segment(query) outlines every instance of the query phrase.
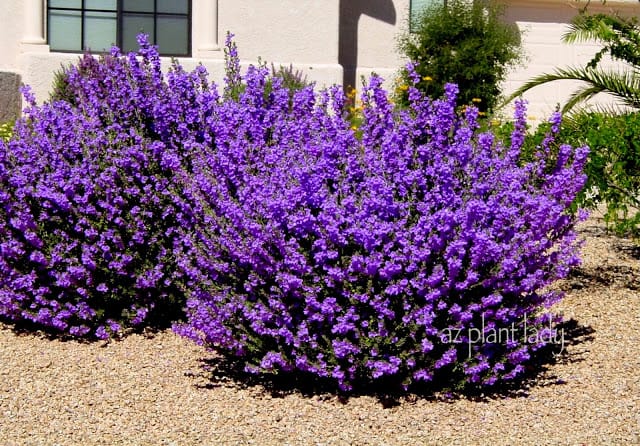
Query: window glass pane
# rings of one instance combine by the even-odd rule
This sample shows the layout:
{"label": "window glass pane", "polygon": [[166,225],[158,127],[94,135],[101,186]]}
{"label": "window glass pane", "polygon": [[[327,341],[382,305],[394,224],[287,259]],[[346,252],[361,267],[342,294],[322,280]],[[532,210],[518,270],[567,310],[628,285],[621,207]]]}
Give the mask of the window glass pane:
{"label": "window glass pane", "polygon": [[51,8],[81,8],[81,0],[49,0],[48,5]]}
{"label": "window glass pane", "polygon": [[188,14],[188,0],[157,0],[157,12],[163,13]]}
{"label": "window glass pane", "polygon": [[411,0],[410,5],[410,26],[412,29],[416,26],[416,22],[420,17],[425,10],[430,7],[436,3],[436,1],[442,1],[440,0]]}
{"label": "window glass pane", "polygon": [[85,48],[94,51],[104,51],[110,49],[116,42],[116,32],[117,26],[116,13],[92,12],[88,10],[85,14],[84,30],[85,36]]}
{"label": "window glass pane", "polygon": [[155,42],[155,37],[153,33],[154,29],[153,15],[137,14],[123,14],[122,21],[122,48],[125,52],[137,50],[139,47],[136,38],[138,34],[143,33],[148,34],[150,42]]}
{"label": "window glass pane", "polygon": [[116,11],[117,9],[117,0],[85,0],[85,8],[88,9],[111,10]]}
{"label": "window glass pane", "polygon": [[154,12],[154,0],[123,0],[123,11],[142,12]]}
{"label": "window glass pane", "polygon": [[189,51],[188,46],[188,19],[185,17],[174,17],[158,16],[157,23],[157,42],[160,52],[165,54],[180,55],[187,55]]}
{"label": "window glass pane", "polygon": [[70,11],[50,10],[48,15],[49,45],[52,50],[73,51],[81,52],[81,15],[79,11]]}

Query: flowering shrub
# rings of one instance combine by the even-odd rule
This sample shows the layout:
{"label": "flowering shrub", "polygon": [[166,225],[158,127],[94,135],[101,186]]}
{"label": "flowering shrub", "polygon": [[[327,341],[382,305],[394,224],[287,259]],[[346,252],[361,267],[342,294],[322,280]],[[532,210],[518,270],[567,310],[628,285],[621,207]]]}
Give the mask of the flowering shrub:
{"label": "flowering shrub", "polygon": [[[491,385],[517,377],[534,351],[549,343],[554,331],[546,309],[561,297],[545,288],[578,262],[574,215],[567,210],[586,179],[582,173],[587,150],[554,145],[560,117],[554,114],[550,132],[531,163],[519,160],[525,132],[524,104],[519,103],[510,146],[504,146],[491,134],[478,131],[478,110],[470,106],[462,117],[455,113],[456,87],[448,84],[443,100],[428,99],[416,87],[420,78],[410,67],[409,107],[395,110],[375,76],[361,94],[361,121],[356,135],[350,124],[347,98],[339,87],[316,93],[312,84],[292,91],[264,66],[251,67],[241,75],[236,48],[227,38],[227,75],[222,93],[208,82],[203,68],[187,74],[175,63],[164,80],[157,52],[142,39],[139,53],[123,56],[116,50],[99,61],[88,56],[66,72],[62,99],[38,107],[27,91],[28,106],[9,143],[0,143],[0,317],[30,320],[76,335],[108,336],[129,324],[138,325],[153,315],[166,321],[176,315],[161,310],[182,305],[182,291],[188,292],[186,323],[176,325],[175,330],[228,356],[241,359],[252,372],[302,371],[334,380],[345,391],[360,383],[389,377],[405,385],[444,377],[462,384]],[[505,328],[520,334],[503,342],[484,340],[486,335]],[[545,166],[547,150],[557,151],[557,165]],[[536,339],[526,336],[537,329]]]}
{"label": "flowering shrub", "polygon": [[200,122],[217,98],[209,92],[202,68],[188,75],[176,64],[165,79],[160,70],[160,60],[156,51],[141,37],[139,54],[121,55],[116,49],[99,60],[87,55],[64,72],[66,100],[55,100],[38,107],[28,89],[25,94],[28,104],[11,140],[0,144],[0,316],[14,320],[28,320],[77,336],[107,337],[130,325],[154,322],[168,323],[180,316],[184,304],[183,291],[180,286],[182,274],[176,263],[183,228],[189,228],[193,218],[189,205],[181,196],[181,172],[188,170],[188,155],[198,138],[203,139]]}
{"label": "flowering shrub", "polygon": [[[187,303],[188,323],[175,326],[178,332],[231,357],[244,361],[249,372],[301,371],[333,380],[346,391],[358,383],[394,378],[404,385],[444,377],[457,383],[489,386],[519,376],[534,351],[549,343],[554,331],[547,308],[561,297],[546,287],[578,263],[574,215],[567,210],[585,181],[582,170],[588,150],[561,145],[556,166],[544,166],[545,154],[553,144],[561,116],[554,115],[552,128],[535,160],[520,166],[519,157],[525,134],[525,104],[518,104],[510,146],[502,146],[491,133],[478,132],[477,109],[470,106],[463,117],[455,114],[456,86],[448,84],[444,99],[430,100],[415,87],[420,79],[411,66],[413,85],[408,88],[409,108],[396,111],[375,76],[361,94],[363,118],[356,137],[348,119],[347,99],[339,87],[315,94],[310,86],[294,93],[292,101],[276,81],[265,95],[269,70],[252,66],[243,78],[246,85],[234,101],[225,101],[207,121],[214,140],[194,157],[192,179],[186,190],[202,218],[187,242],[192,257],[186,272],[195,285]],[[518,335],[502,342],[477,342],[475,335],[510,329]],[[539,336],[531,338],[534,327]]]}

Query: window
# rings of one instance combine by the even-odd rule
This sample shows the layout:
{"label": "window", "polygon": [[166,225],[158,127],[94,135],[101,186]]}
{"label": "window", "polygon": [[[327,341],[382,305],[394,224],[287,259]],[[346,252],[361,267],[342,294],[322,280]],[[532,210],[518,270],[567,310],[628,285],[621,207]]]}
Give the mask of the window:
{"label": "window", "polygon": [[416,21],[418,20],[420,16],[427,8],[432,6],[437,0],[410,0],[410,32],[412,32],[416,25]]}
{"label": "window", "polygon": [[47,6],[48,40],[51,50],[66,52],[81,52],[87,49],[96,52],[107,51],[114,44],[126,52],[138,49],[136,37],[141,32],[148,34],[150,41],[158,46],[161,54],[173,56],[190,56],[191,12],[191,0],[49,0]]}

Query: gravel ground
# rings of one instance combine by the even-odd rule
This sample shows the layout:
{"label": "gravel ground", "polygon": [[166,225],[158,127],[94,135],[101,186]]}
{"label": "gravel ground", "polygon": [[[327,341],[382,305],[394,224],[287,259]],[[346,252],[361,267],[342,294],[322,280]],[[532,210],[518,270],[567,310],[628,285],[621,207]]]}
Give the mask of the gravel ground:
{"label": "gravel ground", "polygon": [[606,235],[598,218],[592,218],[580,228],[586,240],[583,267],[560,285],[569,292],[557,309],[575,321],[567,357],[543,371],[529,388],[517,395],[445,401],[414,396],[390,405],[373,396],[354,396],[345,402],[329,395],[308,395],[297,392],[270,392],[259,386],[240,386],[231,380],[217,379],[202,364],[213,355],[168,331],[149,337],[137,334],[109,344],[51,340],[41,335],[16,332],[6,325],[0,325],[0,445],[184,445],[255,444],[456,445],[488,444],[495,445],[617,445],[640,444],[640,255],[629,241]]}

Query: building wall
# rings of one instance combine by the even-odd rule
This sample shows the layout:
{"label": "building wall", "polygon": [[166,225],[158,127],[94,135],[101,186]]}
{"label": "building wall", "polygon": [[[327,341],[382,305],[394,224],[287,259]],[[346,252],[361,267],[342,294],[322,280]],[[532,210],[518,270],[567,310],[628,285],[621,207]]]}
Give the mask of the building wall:
{"label": "building wall", "polygon": [[[502,0],[507,4],[505,20],[516,24],[522,32],[523,47],[526,59],[521,66],[513,68],[503,86],[504,95],[508,95],[533,76],[553,71],[557,67],[573,66],[580,67],[585,65],[600,48],[594,43],[564,44],[561,39],[571,20],[585,4],[585,1],[565,0]],[[375,18],[375,13],[361,17],[358,26],[358,48],[356,77],[356,83],[360,84],[360,78],[374,72],[383,75],[389,86],[404,62],[397,54],[397,36],[408,28],[409,0],[393,0],[396,16],[395,24],[390,24]],[[578,84],[562,81],[533,89],[523,96],[529,103],[529,113],[532,121],[538,121],[547,117],[554,111],[557,104],[565,101]],[[640,3],[634,0],[607,1],[604,5],[595,0],[590,3],[589,10],[593,12],[609,12],[618,11],[626,15],[640,15]],[[602,96],[597,99],[601,103],[611,103],[610,97]],[[616,67],[615,63],[604,61],[603,67]],[[508,107],[503,111],[507,117],[512,113],[512,107]]]}
{"label": "building wall", "polygon": [[[585,2],[567,1],[539,0],[535,2],[522,0],[511,0],[506,13],[506,20],[516,23],[522,32],[523,44],[527,58],[523,66],[513,69],[504,87],[505,92],[510,93],[527,81],[540,74],[553,72],[555,68],[568,67],[584,67],[600,49],[595,43],[566,44],[562,42],[562,36],[567,30],[567,26]],[[524,95],[524,99],[528,100],[531,117],[537,120],[545,118],[556,108],[557,104],[563,104],[580,84],[569,81],[559,81],[532,89]],[[639,15],[640,5],[634,1],[622,1],[614,2],[608,1],[605,5],[593,1],[589,6],[589,11],[610,13],[616,11],[626,15]],[[620,69],[621,65],[605,59],[602,63],[602,68]],[[603,96],[598,97],[598,102],[604,104],[612,103],[610,96]]]}
{"label": "building wall", "polygon": [[340,51],[339,60],[345,71],[343,83],[348,86],[359,87],[361,84],[360,77],[375,72],[388,80],[392,80],[398,68],[403,64],[403,60],[396,50],[396,41],[399,33],[406,25],[409,13],[409,0],[340,0],[340,35],[339,44]]}
{"label": "building wall", "polygon": [[[256,63],[259,59],[277,65],[292,65],[306,74],[309,79],[323,86],[343,82],[343,67],[338,63],[339,5],[338,1],[296,0],[192,0],[192,58],[178,58],[185,68],[192,68],[201,62],[208,69],[213,80],[222,81],[224,74],[224,54],[222,48],[227,30],[233,32],[243,64]],[[62,66],[76,61],[79,55],[75,54],[51,52],[45,41],[33,43],[36,39],[31,38],[34,32],[46,36],[45,24],[34,25],[34,10],[39,10],[44,18],[46,0],[2,0],[0,4],[2,15],[0,30],[0,49],[3,55],[0,71],[12,71],[21,74],[23,82],[31,86],[39,100],[45,100],[50,90],[54,72]],[[171,59],[163,58],[164,64],[169,64]],[[11,26],[4,27],[5,22]]]}
{"label": "building wall", "polygon": [[[223,77],[223,53],[221,48],[227,30],[234,32],[241,57],[245,63],[255,63],[259,58],[269,63],[287,65],[292,64],[321,85],[339,83],[359,87],[363,76],[376,72],[387,79],[387,86],[391,86],[399,68],[404,62],[397,50],[397,37],[408,28],[409,0],[192,0],[192,58],[179,59],[188,69],[201,62],[208,68],[214,80],[221,81]],[[508,4],[506,20],[516,23],[523,32],[523,44],[528,59],[524,66],[514,69],[504,87],[505,93],[509,93],[531,77],[565,65],[584,65],[597,50],[593,44],[567,45],[561,43],[561,36],[570,20],[584,2],[569,0],[505,0]],[[24,83],[31,85],[40,101],[45,99],[50,89],[53,74],[60,66],[77,60],[78,54],[52,53],[42,39],[46,35],[44,19],[35,24],[38,9],[43,18],[45,0],[1,0],[0,7],[2,25],[0,29],[0,70],[21,75]],[[562,102],[575,85],[560,83],[534,89],[524,97],[530,101],[530,111],[533,116],[541,118],[548,116],[558,102]],[[608,1],[605,6],[595,1],[590,6],[591,11],[620,9],[629,14],[638,14],[640,6],[636,1]]]}
{"label": "building wall", "polygon": [[0,71],[19,71],[18,58],[20,51],[20,37],[23,33],[22,25],[24,21],[23,10],[24,10],[23,3],[15,0],[5,0],[0,2],[0,19],[2,26],[0,26],[0,61]]}

